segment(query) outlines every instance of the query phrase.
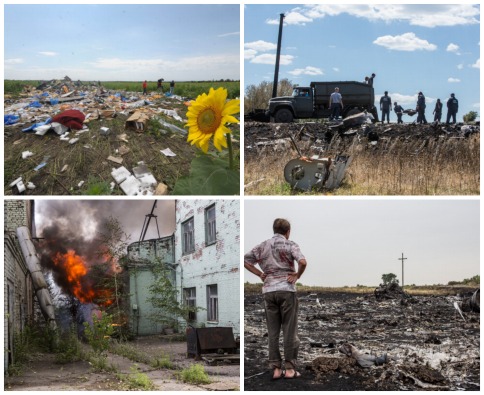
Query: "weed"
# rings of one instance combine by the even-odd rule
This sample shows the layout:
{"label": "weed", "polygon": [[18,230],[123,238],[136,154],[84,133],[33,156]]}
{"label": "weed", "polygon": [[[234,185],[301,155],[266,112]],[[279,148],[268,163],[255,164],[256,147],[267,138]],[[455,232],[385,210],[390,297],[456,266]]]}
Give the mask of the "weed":
{"label": "weed", "polygon": [[151,358],[145,354],[142,353],[132,346],[127,344],[118,342],[110,347],[110,351],[118,355],[122,356],[131,360],[131,361],[143,363],[147,364],[151,364]]}
{"label": "weed", "polygon": [[117,374],[116,376],[122,381],[126,381],[128,385],[129,389],[136,390],[145,390],[147,391],[156,389],[154,385],[150,378],[145,374],[139,371],[138,365],[135,365],[130,368],[131,373],[127,374]]}
{"label": "weed", "polygon": [[91,366],[94,372],[117,372],[118,369],[117,366],[112,363],[109,363],[108,360],[107,355],[103,354],[91,353],[88,357],[88,362]]}
{"label": "weed", "polygon": [[108,182],[104,181],[97,180],[97,179],[93,177],[89,177],[89,179],[87,183],[87,188],[85,194],[88,195],[109,195],[111,194],[111,190],[110,185]]}
{"label": "weed", "polygon": [[202,364],[195,364],[187,368],[180,371],[178,375],[181,380],[186,383],[195,384],[207,384],[212,383]]}
{"label": "weed", "polygon": [[78,339],[76,332],[73,327],[70,331],[60,338],[58,345],[56,357],[56,362],[62,364],[82,360],[84,356],[82,350],[80,341]]}
{"label": "weed", "polygon": [[150,365],[155,368],[168,369],[173,370],[171,369],[176,369],[173,363],[170,359],[169,355],[165,354],[162,354],[161,358],[156,358],[151,361]]}

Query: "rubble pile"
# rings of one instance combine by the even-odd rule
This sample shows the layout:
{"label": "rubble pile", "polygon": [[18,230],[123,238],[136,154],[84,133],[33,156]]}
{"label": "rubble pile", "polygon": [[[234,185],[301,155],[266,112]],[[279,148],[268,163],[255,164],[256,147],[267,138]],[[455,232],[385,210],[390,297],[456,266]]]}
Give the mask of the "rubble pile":
{"label": "rubble pile", "polygon": [[[143,144],[144,151],[155,150],[152,155],[135,158],[129,165],[134,167],[141,161],[158,170],[157,180],[150,171],[144,172],[152,177],[148,180],[131,176],[130,187],[123,188],[119,180],[111,184],[111,190],[119,183],[119,193],[151,195],[162,189],[167,194],[167,189],[159,175],[161,168],[160,163],[149,163],[151,158],[177,158],[171,159],[161,159],[162,163],[179,162],[177,155],[183,154],[180,142],[186,140],[187,131],[181,126],[186,121],[183,117],[186,111],[187,99],[179,96],[154,92],[144,96],[136,92],[113,91],[107,90],[98,82],[73,81],[67,76],[62,79],[47,81],[35,87],[27,86],[17,99],[6,97],[4,103],[4,129],[5,161],[8,165],[5,180],[5,194],[20,194],[45,183],[39,173],[51,175],[64,192],[71,193],[82,190],[83,183],[99,174],[72,174],[74,166],[69,162],[71,154],[87,158],[86,165],[103,164],[103,173],[110,174],[109,162],[120,165],[139,150],[134,145]],[[164,146],[155,147],[149,136],[151,122],[157,122],[156,133],[166,135]],[[70,181],[66,187],[61,179],[69,173],[79,179]],[[16,149],[9,149],[10,145],[21,147],[22,161],[18,161]],[[194,154],[191,148],[185,160],[187,169]],[[175,165],[172,178],[179,177],[181,167]],[[78,149],[69,147],[82,146],[82,154]],[[37,190],[30,193],[45,194]],[[29,170],[25,163],[31,163]]]}
{"label": "rubble pile", "polygon": [[395,282],[391,282],[387,284],[380,284],[380,286],[374,290],[375,299],[379,301],[387,299],[408,299],[412,297],[403,291],[403,289]]}
{"label": "rubble pile", "polygon": [[309,149],[322,151],[339,150],[357,145],[376,147],[380,146],[387,148],[396,141],[411,144],[421,141],[429,145],[431,140],[454,139],[463,139],[480,132],[480,125],[455,124],[451,125],[433,123],[425,124],[388,124],[361,122],[362,118],[357,115],[345,122],[314,122],[281,124],[257,122],[246,122],[244,127],[245,147],[245,153],[249,156],[257,156],[261,154],[265,154],[268,147],[274,151],[289,150],[291,146],[290,135],[301,144],[300,148],[305,146],[308,148],[304,154],[310,156]]}
{"label": "rubble pile", "polygon": [[270,373],[260,374],[267,371],[268,347],[262,295],[246,295],[244,312],[245,332],[245,390],[310,390],[478,390],[480,386],[480,315],[472,312],[466,313],[464,322],[452,305],[458,298],[454,296],[412,296],[412,303],[401,304],[399,299],[385,299],[378,302],[372,294],[362,295],[347,293],[318,293],[299,296],[299,335],[300,341],[298,370],[302,373],[302,378],[289,382],[283,379],[282,383],[270,381]]}

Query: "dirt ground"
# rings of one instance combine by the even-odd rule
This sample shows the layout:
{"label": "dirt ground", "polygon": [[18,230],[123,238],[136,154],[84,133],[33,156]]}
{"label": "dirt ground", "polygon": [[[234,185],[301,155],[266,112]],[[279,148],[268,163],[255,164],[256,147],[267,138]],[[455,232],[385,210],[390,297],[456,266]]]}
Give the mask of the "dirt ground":
{"label": "dirt ground", "polygon": [[[205,369],[213,383],[201,385],[195,385],[184,383],[175,376],[176,371],[185,368],[194,363],[194,359],[186,358],[186,342],[169,342],[163,341],[158,336],[142,337],[130,343],[137,350],[153,356],[169,355],[172,362],[178,370],[157,369],[139,362],[134,362],[124,357],[110,353],[107,362],[117,367],[117,373],[126,374],[131,373],[131,368],[136,365],[138,369],[149,377],[155,386],[155,390],[168,391],[231,391],[240,389],[240,366],[236,364],[227,364],[216,366],[204,365]],[[114,373],[94,373],[89,363],[85,361],[81,361],[63,364],[55,364],[55,355],[51,354],[38,353],[33,355],[31,360],[23,370],[22,375],[5,378],[5,390],[14,391],[91,391],[114,390],[126,390],[126,384],[121,382]]]}
{"label": "dirt ground", "polygon": [[[389,300],[378,302],[372,294],[362,295],[348,293],[300,294],[299,330],[300,346],[298,370],[302,373],[302,377],[294,380],[271,380],[271,373],[267,369],[268,348],[262,295],[245,295],[245,315],[244,390],[297,391],[383,390],[480,390],[480,314],[467,313],[465,323],[453,307],[453,301],[458,300],[458,296],[415,296],[403,302],[399,300]],[[388,362],[382,366],[363,368],[356,364],[356,360],[341,353],[337,349],[345,342],[349,342],[362,352],[380,356],[387,353]]]}
{"label": "dirt ground", "polygon": [[[144,162],[158,183],[165,183],[170,194],[178,178],[188,175],[191,162],[198,150],[187,142],[187,134],[180,131],[185,124],[163,113],[155,114],[165,125],[153,119],[148,121],[146,130],[140,133],[134,130],[126,129],[125,125],[129,109],[115,114],[115,118],[103,117],[92,119],[86,124],[88,131],[78,134],[74,131],[70,131],[69,138],[80,138],[74,145],[64,141],[54,132],[50,131],[42,137],[32,132],[21,132],[36,121],[32,118],[30,122],[5,126],[4,133],[4,195],[18,195],[18,189],[9,185],[20,176],[25,185],[30,182],[36,186],[34,190],[27,189],[22,195],[125,195],[117,184],[112,191],[110,185],[114,180],[111,174],[113,169],[123,166],[132,173],[140,161]],[[155,111],[160,108],[168,110],[176,110],[181,119],[186,119],[187,106],[181,101],[167,98],[153,99],[153,105],[146,107]],[[166,156],[159,151],[169,148],[177,156]],[[108,160],[109,156],[123,159],[121,165]],[[33,155],[25,159],[21,157],[24,151],[31,151]],[[106,136],[101,133],[101,127],[107,127],[110,131]],[[47,165],[37,171],[33,169],[44,161]],[[173,125],[179,129],[172,130],[165,124]],[[232,128],[238,137],[238,126]],[[43,107],[42,114],[50,109]],[[71,104],[75,110],[77,105]],[[63,171],[65,164],[68,168]],[[123,154],[125,149],[130,150]],[[81,181],[85,182],[79,187]]]}

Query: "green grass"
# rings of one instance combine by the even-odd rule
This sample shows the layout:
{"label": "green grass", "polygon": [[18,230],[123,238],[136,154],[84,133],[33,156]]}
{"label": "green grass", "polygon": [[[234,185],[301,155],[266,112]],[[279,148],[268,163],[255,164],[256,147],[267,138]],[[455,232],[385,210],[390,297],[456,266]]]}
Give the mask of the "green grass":
{"label": "green grass", "polygon": [[139,371],[138,365],[135,365],[130,368],[131,373],[127,374],[118,374],[116,375],[119,380],[127,383],[128,389],[133,390],[143,390],[147,391],[156,389],[155,386],[149,377],[145,374]]}
{"label": "green grass", "polygon": [[[208,93],[210,87],[215,89],[222,87],[227,89],[229,99],[240,97],[240,81],[199,81],[181,82],[175,81],[175,94],[185,97],[194,98],[203,93]],[[101,83],[103,87],[112,90],[116,90],[142,93],[142,81],[106,81]],[[20,94],[27,85],[35,87],[39,85],[42,81],[34,80],[5,80],[4,83],[5,94],[16,95]],[[157,81],[148,81],[147,88],[149,93],[157,90]],[[164,81],[163,86],[164,92],[169,91],[169,82]],[[91,82],[81,82],[88,88],[94,84]]]}
{"label": "green grass", "polygon": [[178,375],[181,381],[192,384],[207,384],[212,383],[202,364],[195,364],[187,368],[180,371]]}

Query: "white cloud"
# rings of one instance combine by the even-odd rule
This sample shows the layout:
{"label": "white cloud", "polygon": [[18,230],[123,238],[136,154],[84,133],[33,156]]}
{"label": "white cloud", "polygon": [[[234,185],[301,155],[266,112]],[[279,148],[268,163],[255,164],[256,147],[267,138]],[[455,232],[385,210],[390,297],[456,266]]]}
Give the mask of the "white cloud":
{"label": "white cloud", "polygon": [[452,43],[448,44],[448,45],[446,49],[446,51],[451,52],[458,53],[459,47],[458,45]]}
{"label": "white cloud", "polygon": [[[250,61],[251,63],[260,64],[268,64],[275,65],[276,54],[262,54],[252,58]],[[291,64],[294,58],[294,56],[290,55],[281,55],[280,58],[280,65],[287,65]]]}
{"label": "white cloud", "polygon": [[476,103],[473,103],[472,106],[473,108],[477,108],[480,109],[480,102]]}
{"label": "white cloud", "polygon": [[471,65],[471,67],[480,69],[480,57],[475,63]]}
{"label": "white cloud", "polygon": [[223,37],[231,36],[240,35],[240,32],[230,32],[232,33],[227,33],[218,35],[218,37],[222,38]]}
{"label": "white cloud", "polygon": [[[294,17],[294,24],[304,24],[326,16],[336,16],[344,13],[355,17],[367,19],[371,21],[383,21],[389,23],[396,21],[404,21],[412,25],[427,27],[445,26],[468,25],[479,24],[479,20],[480,10],[478,5],[466,4],[457,5],[445,4],[432,5],[410,4],[405,5],[397,4],[363,5],[329,4],[319,4],[295,8],[287,14],[296,13],[301,16]],[[271,23],[279,23],[278,20],[272,20]]]}
{"label": "white cloud", "polygon": [[433,51],[437,49],[436,45],[430,43],[426,40],[418,38],[415,33],[409,32],[401,35],[395,36],[388,35],[379,37],[372,43],[382,46],[391,50],[406,51],[411,51],[422,50]]}
{"label": "white cloud", "polygon": [[[313,21],[313,19],[309,17],[304,15],[300,12],[300,8],[298,8],[285,14],[284,23],[286,25],[306,25],[306,23],[314,22]],[[265,22],[268,24],[277,25],[279,25],[280,21],[280,17],[276,19],[269,19]]]}
{"label": "white cloud", "polygon": [[462,64],[458,64],[457,67],[457,69],[462,70],[464,68],[464,64],[460,63]]}
{"label": "white cloud", "polygon": [[457,83],[461,82],[461,80],[457,78],[449,77],[448,80],[449,83]]}
{"label": "white cloud", "polygon": [[244,58],[245,60],[249,60],[253,58],[258,52],[256,50],[250,49],[245,49],[244,52]]}
{"label": "white cloud", "polygon": [[[396,102],[406,109],[412,109],[416,107],[418,96],[417,92],[413,95],[407,95],[399,93],[394,92],[389,94],[393,104]],[[381,96],[383,96],[383,92],[379,94],[375,93],[375,102],[378,109],[379,107],[379,101]],[[426,96],[426,104],[433,103],[437,100],[434,98]]]}
{"label": "white cloud", "polygon": [[339,68],[335,67],[333,67],[332,70],[336,72],[339,72],[341,70]]}
{"label": "white cloud", "polygon": [[268,51],[275,50],[277,49],[277,45],[272,43],[261,40],[256,41],[247,43],[244,43],[244,47],[248,49],[251,49],[260,52],[264,52]]}
{"label": "white cloud", "polygon": [[324,72],[320,69],[315,67],[309,66],[307,66],[303,69],[299,68],[291,71],[288,71],[288,73],[295,76],[304,75],[316,76],[317,75],[324,75]]}
{"label": "white cloud", "polygon": [[37,53],[44,56],[50,56],[48,57],[57,56],[58,54],[57,52],[47,51],[41,51]]}
{"label": "white cloud", "polygon": [[9,59],[5,59],[5,64],[9,65],[18,64],[24,63],[24,59],[20,58],[13,58]]}

